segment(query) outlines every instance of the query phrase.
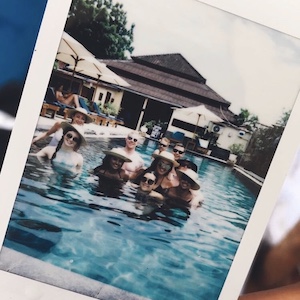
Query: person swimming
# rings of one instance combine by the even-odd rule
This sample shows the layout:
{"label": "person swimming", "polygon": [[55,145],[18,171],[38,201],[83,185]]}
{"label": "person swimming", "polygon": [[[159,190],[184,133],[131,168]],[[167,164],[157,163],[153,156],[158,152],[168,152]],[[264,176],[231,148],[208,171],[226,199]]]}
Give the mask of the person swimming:
{"label": "person swimming", "polygon": [[82,126],[77,125],[75,124],[73,125],[66,122],[62,122],[61,125],[63,131],[63,135],[57,146],[47,146],[45,147],[35,154],[37,157],[44,158],[50,160],[53,166],[70,171],[76,174],[81,172],[83,164],[83,159],[82,155],[77,152],[80,147],[86,144],[86,141],[83,134]]}
{"label": "person swimming", "polygon": [[169,203],[176,205],[197,208],[199,205],[199,200],[193,201],[196,199],[195,194],[190,191],[193,190],[199,190],[200,186],[198,178],[198,174],[191,169],[181,170],[176,170],[179,180],[179,185],[175,187],[171,187],[167,192],[165,196],[169,198]]}
{"label": "person swimming", "polygon": [[122,168],[123,164],[126,162],[131,162],[131,159],[130,159],[124,155],[124,151],[120,148],[113,148],[113,149],[102,152],[106,155],[103,160],[101,165],[94,168],[93,173],[100,178],[112,179],[113,180],[124,182],[128,181],[129,177],[129,175]]}
{"label": "person swimming", "polygon": [[163,195],[167,189],[173,186],[175,186],[173,182],[169,180],[168,175],[171,171],[173,167],[177,167],[180,165],[175,161],[174,156],[171,152],[163,151],[159,154],[153,154],[154,160],[148,168],[140,173],[137,177],[135,181],[137,183],[139,183],[141,178],[147,173],[152,172],[154,173],[157,179],[156,184],[155,182],[153,190]]}
{"label": "person swimming", "polygon": [[[33,138],[32,142],[32,146],[33,145],[37,142],[42,140],[52,135],[53,135],[51,140],[49,144],[49,146],[57,146],[57,145],[61,138],[63,134],[63,131],[61,126],[62,122],[61,121],[57,121],[49,130],[40,134]],[[81,108],[70,109],[68,112],[68,117],[72,119],[70,124],[74,124],[82,126],[86,123],[87,124],[92,122],[93,121],[91,117],[90,117],[85,109],[80,107]]]}

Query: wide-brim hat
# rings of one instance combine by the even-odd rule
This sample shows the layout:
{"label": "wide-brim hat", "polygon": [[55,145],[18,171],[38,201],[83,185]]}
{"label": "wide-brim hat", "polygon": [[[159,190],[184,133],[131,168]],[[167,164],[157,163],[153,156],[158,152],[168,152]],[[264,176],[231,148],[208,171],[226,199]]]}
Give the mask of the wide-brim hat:
{"label": "wide-brim hat", "polygon": [[83,114],[86,118],[85,124],[86,122],[87,124],[93,122],[93,119],[88,115],[87,110],[81,107],[77,107],[79,108],[70,109],[68,112],[68,116],[72,119],[75,114],[75,113],[79,113]]}
{"label": "wide-brim hat", "polygon": [[163,159],[172,163],[174,167],[178,167],[179,165],[179,163],[175,160],[174,155],[170,152],[167,151],[163,151],[158,154],[154,154],[152,155],[155,159],[157,158],[159,159]]}
{"label": "wide-brim hat", "polygon": [[181,164],[188,163],[190,165],[190,169],[191,169],[196,172],[197,172],[198,168],[198,166],[193,162],[187,159],[178,159],[177,161],[181,167],[183,165]]}
{"label": "wide-brim hat", "polygon": [[182,174],[184,174],[189,178],[190,178],[192,182],[191,189],[195,190],[199,190],[200,189],[200,185],[199,181],[198,174],[191,169],[186,169],[188,170],[176,170],[177,174],[180,180],[182,176]]}
{"label": "wide-brim hat", "polygon": [[82,126],[75,124],[71,124],[67,122],[63,122],[62,121],[61,126],[63,130],[64,135],[66,131],[76,131],[79,135],[81,139],[81,145],[85,145],[86,143],[86,141],[84,135],[84,131],[83,126]]}
{"label": "wide-brim hat", "polygon": [[110,150],[107,150],[103,151],[104,154],[120,158],[121,159],[125,161],[123,162],[132,162],[132,160],[127,157],[126,158],[126,154],[122,148],[114,148]]}

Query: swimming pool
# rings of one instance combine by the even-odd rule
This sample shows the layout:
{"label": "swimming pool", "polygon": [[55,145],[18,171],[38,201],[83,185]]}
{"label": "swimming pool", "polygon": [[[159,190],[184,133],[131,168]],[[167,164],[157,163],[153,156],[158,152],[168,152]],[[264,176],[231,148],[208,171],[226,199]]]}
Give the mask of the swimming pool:
{"label": "swimming pool", "polygon": [[[95,180],[87,171],[100,164],[104,155],[101,150],[123,145],[124,139],[90,140],[83,153],[85,160],[85,169],[80,178],[72,179],[56,172],[49,166],[41,165],[34,156],[28,158],[4,245],[8,247],[46,262],[99,281],[151,299],[217,299],[227,274],[255,201],[255,196],[235,175],[232,169],[223,164],[199,157],[190,157],[199,167],[201,186],[205,201],[202,207],[194,211],[171,208],[158,207],[139,203],[135,198],[135,189],[127,184],[118,198],[107,197],[97,192]],[[137,149],[149,165],[150,157],[157,145],[154,141],[147,140]]]}

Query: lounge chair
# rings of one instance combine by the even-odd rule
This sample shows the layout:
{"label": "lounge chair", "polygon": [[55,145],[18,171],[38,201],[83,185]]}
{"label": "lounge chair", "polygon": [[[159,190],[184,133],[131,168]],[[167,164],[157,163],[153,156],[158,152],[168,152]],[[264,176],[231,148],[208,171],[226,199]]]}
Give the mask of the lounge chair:
{"label": "lounge chair", "polygon": [[183,132],[177,131],[175,132],[173,132],[169,138],[170,142],[173,143],[182,143],[184,142],[185,134]]}
{"label": "lounge chair", "polygon": [[80,96],[79,97],[79,102],[80,106],[86,109],[88,113],[94,121],[94,123],[98,125],[109,126],[109,125],[113,126],[113,127],[118,125],[119,124],[123,124],[123,122],[122,121],[117,119],[114,117],[109,117],[102,113],[98,105],[94,102],[93,103],[94,112],[92,112],[87,104],[86,99]]}
{"label": "lounge chair", "polygon": [[54,88],[52,87],[48,87],[46,93],[43,104],[41,112],[41,116],[46,116],[46,113],[49,112],[51,116],[51,118],[54,118],[56,114],[57,113],[63,115],[65,120],[67,118],[68,110],[69,109],[73,108],[73,107],[63,104],[57,101],[55,94]]}

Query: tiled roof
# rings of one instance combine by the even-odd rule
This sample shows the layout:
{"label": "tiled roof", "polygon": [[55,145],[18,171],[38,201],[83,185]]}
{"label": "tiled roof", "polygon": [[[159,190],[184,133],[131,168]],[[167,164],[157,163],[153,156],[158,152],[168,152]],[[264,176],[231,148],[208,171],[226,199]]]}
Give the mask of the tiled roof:
{"label": "tiled roof", "polygon": [[214,106],[210,104],[202,99],[196,100],[162,89],[154,87],[148,84],[138,81],[125,77],[123,78],[131,85],[124,90],[136,93],[142,95],[146,98],[152,99],[167,103],[173,106],[182,107],[188,107],[197,106],[203,104],[210,110],[216,114],[224,120],[227,120],[231,122],[234,120],[234,114],[230,110],[226,109],[222,109],[220,105],[218,106]]}
{"label": "tiled roof", "polygon": [[123,89],[125,90],[140,94],[148,98],[168,103],[174,106],[183,107],[189,107],[204,104],[209,109],[215,113],[223,119],[232,121],[234,114],[228,109],[230,102],[226,100],[204,83],[205,79],[179,54],[167,54],[165,55],[157,55],[133,57],[127,60],[102,60],[110,69],[120,76],[131,85]]}
{"label": "tiled roof", "polygon": [[206,83],[206,79],[194,69],[182,55],[178,53],[173,54],[152,55],[140,56],[132,56],[133,61],[141,64],[150,66],[163,71],[183,77],[191,79],[202,83]]}
{"label": "tiled roof", "polygon": [[144,82],[155,87],[160,87],[164,86],[168,90],[174,91],[174,93],[186,94],[190,94],[190,97],[197,98],[197,96],[202,96],[227,106],[231,104],[210,88],[208,85],[184,78],[171,74],[166,74],[166,72],[159,70],[137,63],[132,60],[104,60],[103,62],[114,72],[122,77],[127,81],[128,77],[139,81]]}

